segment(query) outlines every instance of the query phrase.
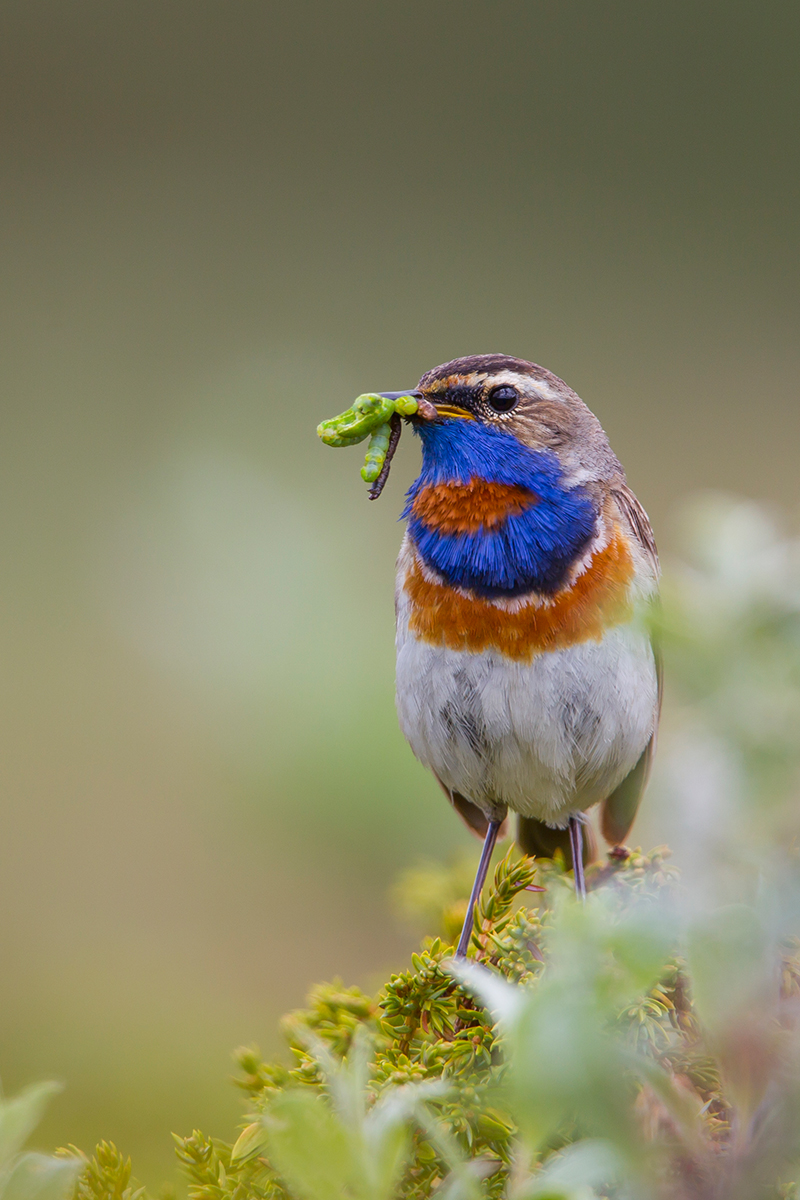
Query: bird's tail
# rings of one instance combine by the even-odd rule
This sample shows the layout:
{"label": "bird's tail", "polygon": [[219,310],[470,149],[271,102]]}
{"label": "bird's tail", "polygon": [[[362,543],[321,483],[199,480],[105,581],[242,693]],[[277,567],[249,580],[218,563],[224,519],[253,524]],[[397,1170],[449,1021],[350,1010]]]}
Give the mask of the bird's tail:
{"label": "bird's tail", "polygon": [[[557,849],[561,850],[567,869],[573,868],[569,828],[553,828],[534,818],[519,816],[517,826],[517,843],[524,853],[541,858],[553,858]],[[597,843],[591,825],[583,824],[583,861],[586,866],[597,858]]]}

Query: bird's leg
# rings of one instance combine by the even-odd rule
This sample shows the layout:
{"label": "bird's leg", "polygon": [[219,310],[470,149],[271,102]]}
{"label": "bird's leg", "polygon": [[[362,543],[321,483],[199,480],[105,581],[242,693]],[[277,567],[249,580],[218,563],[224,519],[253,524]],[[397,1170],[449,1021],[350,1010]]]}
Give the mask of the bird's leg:
{"label": "bird's leg", "polygon": [[482,852],[466,913],[456,953],[456,958],[465,958],[473,928],[474,914],[474,909],[483,887],[498,834],[502,821],[489,821]]}
{"label": "bird's leg", "polygon": [[576,895],[584,902],[586,897],[586,889],[583,859],[583,843],[582,824],[579,818],[575,816],[570,816],[569,823],[570,841],[572,857]]}

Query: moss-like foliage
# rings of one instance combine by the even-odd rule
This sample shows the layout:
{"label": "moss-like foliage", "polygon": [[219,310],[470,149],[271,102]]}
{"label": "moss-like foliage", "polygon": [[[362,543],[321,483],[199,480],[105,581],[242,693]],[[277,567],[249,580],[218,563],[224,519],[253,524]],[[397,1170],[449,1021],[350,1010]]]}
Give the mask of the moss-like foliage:
{"label": "moss-like foliage", "polygon": [[111,1142],[103,1141],[96,1147],[94,1156],[90,1159],[75,1146],[71,1146],[60,1152],[63,1156],[76,1158],[83,1166],[76,1182],[74,1200],[97,1200],[102,1197],[106,1200],[138,1200],[145,1195],[145,1188],[132,1183],[132,1166],[130,1158],[125,1158]]}
{"label": "moss-like foliage", "polygon": [[[499,862],[479,908],[467,968],[453,968],[452,933],[460,905],[452,893],[463,871],[413,873],[403,885],[407,900],[416,893],[430,919],[432,896],[438,896],[443,934],[426,938],[419,953],[373,997],[338,981],[313,988],[306,1007],[282,1022],[291,1060],[265,1064],[254,1046],[237,1051],[238,1077],[248,1115],[235,1144],[199,1132],[175,1139],[192,1200],[311,1200],[452,1197],[544,1197],[585,1200],[593,1196],[681,1198],[796,1196],[789,1171],[796,1153],[797,1092],[781,1057],[793,1053],[793,1013],[800,990],[800,968],[792,946],[781,948],[769,1014],[749,1003],[726,1031],[705,1029],[695,1009],[673,901],[676,883],[664,849],[593,867],[589,904],[578,905],[562,863],[538,863],[510,852]],[[136,1200],[128,1162],[104,1142],[78,1180],[74,1200]],[[750,1094],[740,1084],[748,1074]]]}

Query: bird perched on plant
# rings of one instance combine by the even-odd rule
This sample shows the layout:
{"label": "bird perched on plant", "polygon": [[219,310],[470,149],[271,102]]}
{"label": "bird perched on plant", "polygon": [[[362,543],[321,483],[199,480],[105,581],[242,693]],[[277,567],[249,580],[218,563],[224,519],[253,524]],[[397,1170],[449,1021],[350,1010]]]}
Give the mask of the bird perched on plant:
{"label": "bird perched on plant", "polygon": [[592,856],[591,837],[583,838],[585,811],[600,803],[602,835],[615,847],[624,841],[636,815],[654,749],[660,702],[659,671],[645,615],[658,589],[658,558],[649,519],[633,492],[598,420],[564,381],[535,364],[498,353],[456,359],[426,373],[411,393],[421,404],[411,420],[422,442],[423,466],[406,499],[407,528],[397,565],[397,707],[402,730],[418,760],[428,766],[467,825],[484,838],[484,848],[457,951],[466,954],[475,908],[497,837],[510,810],[518,815],[518,842],[529,853],[550,856],[559,845],[573,862],[577,892],[584,894],[583,862]]}
{"label": "bird perched on plant", "polygon": [[397,567],[397,706],[402,730],[419,760],[431,769],[458,813],[485,842],[457,951],[463,957],[470,939],[474,910],[496,841],[510,809],[518,815],[517,840],[527,853],[551,856],[559,846],[572,862],[577,893],[585,895],[584,863],[595,851],[584,813],[599,803],[604,837],[618,847],[633,824],[654,749],[660,702],[659,670],[645,619],[658,592],[658,559],[651,527],[598,420],[563,381],[537,364],[499,354],[461,358],[428,371],[413,391],[364,394],[347,412],[320,425],[317,433],[328,445],[351,445],[373,434],[362,475],[379,496],[401,431],[401,417],[412,422],[423,443],[422,471],[408,493],[404,516],[409,520]]}

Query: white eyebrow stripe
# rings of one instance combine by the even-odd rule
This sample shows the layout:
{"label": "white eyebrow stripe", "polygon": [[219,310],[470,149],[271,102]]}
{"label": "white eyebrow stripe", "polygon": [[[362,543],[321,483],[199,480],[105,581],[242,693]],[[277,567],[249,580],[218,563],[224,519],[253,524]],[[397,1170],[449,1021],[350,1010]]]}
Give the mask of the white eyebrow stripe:
{"label": "white eyebrow stripe", "polygon": [[527,374],[520,373],[507,369],[495,372],[470,372],[462,376],[450,376],[434,382],[429,389],[430,393],[435,395],[449,390],[457,379],[458,385],[469,388],[481,388],[491,381],[491,386],[511,385],[522,394],[544,400],[553,400],[564,403],[564,396],[546,381]]}
{"label": "white eyebrow stripe", "polygon": [[491,378],[493,387],[507,384],[513,386],[523,394],[534,394],[541,399],[563,401],[563,397],[544,380],[537,379],[529,375],[517,373],[510,370],[503,370],[489,376],[484,376],[484,379]]}

